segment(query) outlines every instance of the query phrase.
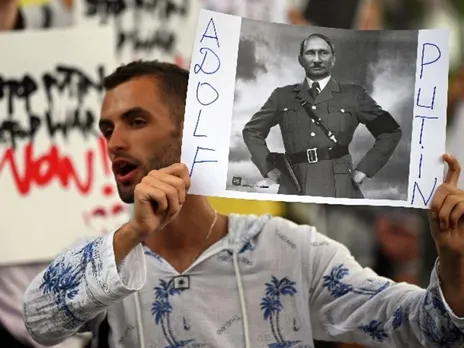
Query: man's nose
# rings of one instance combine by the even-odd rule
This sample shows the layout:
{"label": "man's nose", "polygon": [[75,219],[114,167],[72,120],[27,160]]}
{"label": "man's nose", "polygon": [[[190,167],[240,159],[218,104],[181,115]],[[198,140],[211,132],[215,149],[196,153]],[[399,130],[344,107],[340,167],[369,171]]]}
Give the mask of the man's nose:
{"label": "man's nose", "polygon": [[314,62],[321,62],[320,56],[317,52],[314,57]]}
{"label": "man's nose", "polygon": [[109,139],[108,140],[108,149],[109,153],[114,155],[126,150],[127,150],[128,146],[127,138],[125,134],[124,130],[115,127]]}

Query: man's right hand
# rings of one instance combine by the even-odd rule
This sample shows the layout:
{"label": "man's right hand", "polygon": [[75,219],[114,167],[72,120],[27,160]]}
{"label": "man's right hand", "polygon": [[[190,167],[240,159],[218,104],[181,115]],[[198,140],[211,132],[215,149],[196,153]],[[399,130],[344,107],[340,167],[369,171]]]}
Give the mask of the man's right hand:
{"label": "man's right hand", "polygon": [[278,184],[280,183],[281,171],[277,168],[275,168],[268,172],[267,177],[273,181]]}
{"label": "man's right hand", "polygon": [[146,176],[142,180],[135,188],[134,193],[134,217],[115,234],[114,246],[115,258],[117,265],[130,253],[130,251],[149,236],[163,228],[177,216],[182,206],[185,202],[187,193],[191,183],[189,173],[187,167],[183,164],[177,163],[160,170],[153,170]]}
{"label": "man's right hand", "polygon": [[131,228],[136,232],[141,240],[145,239],[147,236],[166,226],[179,212],[186,199],[186,193],[190,185],[190,179],[187,167],[183,164],[177,163],[160,170],[153,170],[146,176],[142,180],[135,188],[134,193],[134,216],[130,223]]}

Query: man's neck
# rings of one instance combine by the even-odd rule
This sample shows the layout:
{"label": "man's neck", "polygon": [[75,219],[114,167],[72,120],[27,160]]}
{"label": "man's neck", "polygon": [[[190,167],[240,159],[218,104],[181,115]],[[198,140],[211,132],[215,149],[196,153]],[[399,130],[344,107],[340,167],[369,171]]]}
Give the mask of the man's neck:
{"label": "man's neck", "polygon": [[225,236],[228,231],[228,218],[218,213],[217,219],[212,229],[211,234],[206,242],[205,239],[214,221],[215,211],[208,201],[206,197],[194,195],[188,195],[186,201],[177,216],[162,230],[145,240],[144,244],[153,251],[164,258],[176,268],[187,268],[181,266],[175,267],[175,263],[187,264],[187,267],[191,264],[191,260],[210,246]]}

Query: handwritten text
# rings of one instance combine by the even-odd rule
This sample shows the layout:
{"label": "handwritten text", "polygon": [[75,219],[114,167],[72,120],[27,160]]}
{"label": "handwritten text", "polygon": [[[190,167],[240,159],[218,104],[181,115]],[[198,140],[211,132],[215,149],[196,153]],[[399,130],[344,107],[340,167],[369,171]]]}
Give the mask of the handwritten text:
{"label": "handwritten text", "polygon": [[[415,115],[414,120],[420,122],[420,131],[418,139],[418,143],[420,148],[420,154],[418,162],[418,174],[413,184],[412,191],[411,205],[414,205],[418,193],[426,207],[428,205],[438,184],[438,177],[431,178],[432,182],[424,183],[422,176],[422,170],[424,163],[424,156],[426,140],[425,137],[428,132],[424,132],[426,127],[434,127],[433,123],[440,118],[436,115],[435,106],[436,96],[437,90],[437,86],[429,86],[424,80],[428,69],[439,63],[441,56],[441,50],[437,44],[426,42],[422,44],[422,51],[420,59],[420,65],[419,86],[416,99],[416,106],[425,114],[421,115]],[[432,187],[426,191],[423,186]]]}
{"label": "handwritten text", "polygon": [[[84,100],[91,91],[103,92],[102,82],[104,74],[103,67],[97,67],[97,78],[94,80],[77,67],[58,65],[54,71],[46,72],[37,79],[27,73],[19,79],[11,78],[0,75],[0,102],[4,101],[6,105],[6,110],[0,110],[0,146],[4,145],[10,148],[15,149],[19,140],[26,140],[32,143],[40,128],[43,128],[52,140],[59,133],[65,138],[74,130],[81,132],[85,137],[98,135],[95,131],[94,125],[96,120],[93,110],[84,108]],[[66,110],[64,119],[59,120],[55,119],[53,114],[54,106],[63,95],[71,95],[75,101],[75,107]],[[42,115],[36,110],[31,107],[33,98],[44,92],[49,106]],[[26,113],[26,120],[22,122],[15,115],[17,111]],[[24,110],[17,110],[23,106]]]}
{"label": "handwritten text", "polygon": [[[133,1],[119,0],[86,0],[85,4],[86,6],[85,15],[90,18],[97,17],[101,23],[107,23],[109,19],[115,19],[117,43],[116,51],[119,52],[125,47],[135,52],[141,51],[148,52],[157,49],[169,54],[176,54],[175,50],[177,43],[177,30],[179,29],[168,24],[175,18],[186,19],[190,12],[190,0],[137,0]],[[130,17],[130,25],[127,25],[123,20],[126,14]]]}
{"label": "handwritten text", "polygon": [[[193,133],[193,137],[199,139],[200,143],[196,147],[194,158],[190,168],[190,175],[191,177],[196,164],[205,163],[218,162],[217,158],[211,157],[211,153],[216,151],[213,146],[203,146],[204,140],[208,135],[201,131],[201,123],[208,117],[204,115],[203,111],[207,111],[209,106],[213,105],[221,97],[218,89],[207,81],[207,76],[212,75],[219,71],[221,66],[221,61],[219,55],[214,51],[220,48],[219,38],[213,18],[211,18],[206,27],[200,40],[203,45],[199,50],[203,57],[201,63],[195,63],[193,70],[196,75],[203,74],[205,79],[200,81],[196,84],[196,100],[198,103],[198,113],[195,128]],[[214,48],[206,46],[209,44],[213,45]]]}

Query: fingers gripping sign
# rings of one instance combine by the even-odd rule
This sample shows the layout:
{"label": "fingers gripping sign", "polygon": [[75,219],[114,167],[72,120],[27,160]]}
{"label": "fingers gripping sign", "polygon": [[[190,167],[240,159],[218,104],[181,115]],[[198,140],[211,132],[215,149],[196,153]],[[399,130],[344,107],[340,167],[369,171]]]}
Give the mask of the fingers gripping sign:
{"label": "fingers gripping sign", "polygon": [[457,185],[461,170],[461,166],[455,157],[450,155],[444,155],[443,158],[446,162],[448,166],[448,170],[443,184],[437,190],[433,199],[430,214],[430,221],[432,234],[439,251],[450,252],[455,255],[459,255],[464,256],[464,191],[457,188]]}
{"label": "fingers gripping sign", "polygon": [[136,186],[134,194],[134,216],[132,220],[132,225],[142,240],[150,234],[161,229],[169,223],[180,211],[186,199],[187,192],[190,186],[190,179],[187,167],[183,164],[177,163],[160,170],[153,170]]}

